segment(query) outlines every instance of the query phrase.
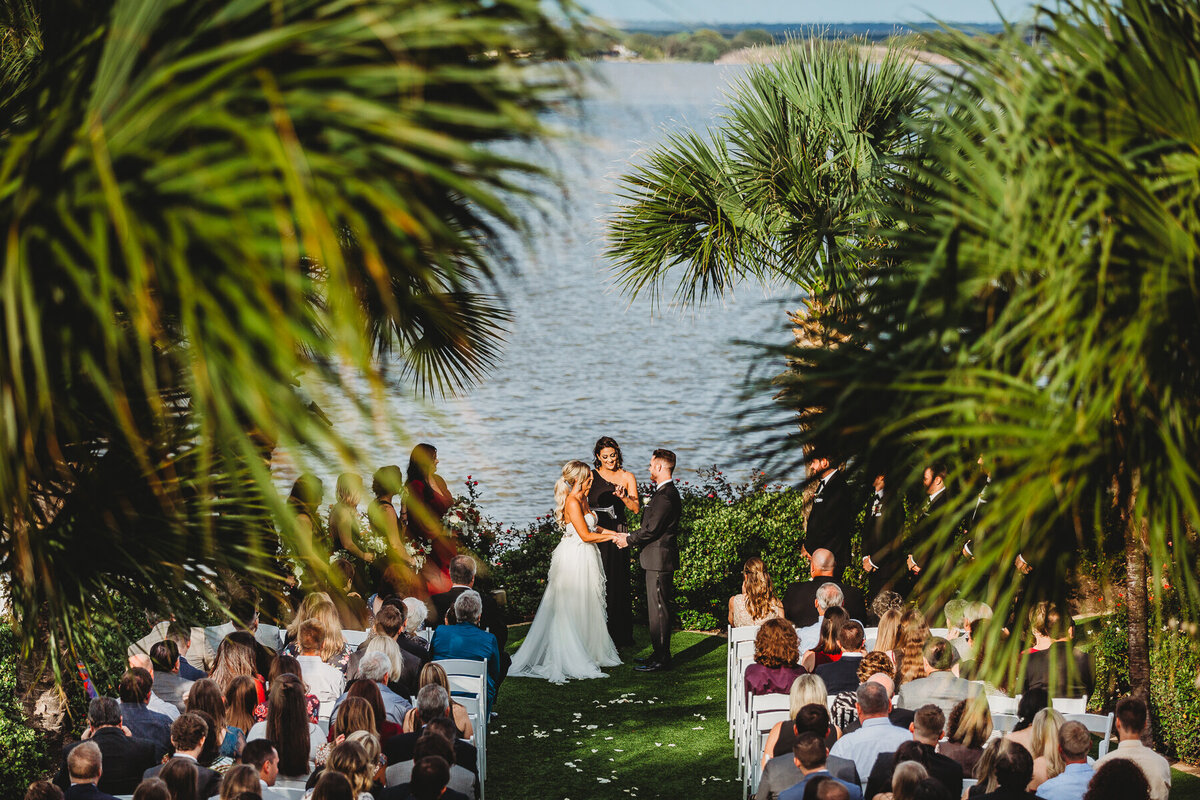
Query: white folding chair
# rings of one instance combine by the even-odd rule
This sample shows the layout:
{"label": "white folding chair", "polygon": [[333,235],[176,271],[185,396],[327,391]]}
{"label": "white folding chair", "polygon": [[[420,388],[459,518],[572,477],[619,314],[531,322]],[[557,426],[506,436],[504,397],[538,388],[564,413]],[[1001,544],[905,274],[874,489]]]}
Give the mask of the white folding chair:
{"label": "white folding chair", "polygon": [[864,646],[867,652],[872,651],[877,640],[878,631],[877,627],[864,628]]}
{"label": "white folding chair", "polygon": [[[761,761],[761,744],[766,740],[758,735],[762,730],[761,725],[766,724],[765,730],[768,734],[772,726],[781,718],[789,718],[789,694],[774,693],[762,695],[751,695],[746,700],[746,713],[742,721],[742,730],[738,740],[739,777],[748,784],[752,781],[753,765],[756,761]],[[771,712],[781,712],[781,716]],[[755,753],[756,746],[760,748]]]}
{"label": "white folding chair", "polygon": [[776,724],[790,722],[790,712],[787,708],[781,710],[762,711],[755,715],[752,730],[753,734],[750,738],[750,748],[748,752],[749,793],[752,797],[757,793],[763,768],[763,757],[770,732]]}
{"label": "white folding chair", "polygon": [[484,798],[484,783],[486,776],[486,748],[488,723],[487,662],[482,660],[462,659],[440,659],[435,662],[445,670],[450,684],[452,698],[460,702],[465,697],[477,697],[479,713],[473,724],[475,728],[475,744],[477,751],[477,767],[480,785],[480,800]]}
{"label": "white folding chair", "polygon": [[1064,713],[1064,720],[1069,721],[1076,721],[1082,723],[1087,728],[1089,732],[1101,736],[1097,756],[1102,757],[1110,750],[1110,741],[1113,733],[1114,719],[1114,712],[1106,715],[1083,713]]}
{"label": "white folding chair", "polygon": [[1019,717],[1014,714],[992,714],[993,726],[993,733],[1002,735],[1012,731],[1019,721]]}
{"label": "white folding chair", "polygon": [[741,679],[735,673],[735,658],[739,643],[753,640],[759,630],[758,626],[741,626],[735,627],[729,626],[727,630],[727,718],[730,722],[730,733],[731,739],[733,734],[732,726],[735,696],[735,690]]}
{"label": "white folding chair", "polygon": [[750,639],[736,642],[733,646],[732,685],[733,701],[732,713],[729,718],[730,729],[729,733],[731,740],[737,736],[737,723],[745,709],[744,694],[744,676],[746,667],[753,662],[754,648],[754,641]]}
{"label": "white folding chair", "polygon": [[357,647],[365,641],[368,635],[365,631],[343,629],[342,634],[344,641],[352,647]]}
{"label": "white folding chair", "polygon": [[948,628],[930,628],[930,636],[933,637],[947,638],[948,634]]}
{"label": "white folding chair", "polygon": [[1057,697],[1051,698],[1051,707],[1064,715],[1071,714],[1085,714],[1087,711],[1087,703],[1088,697],[1086,694],[1078,698],[1072,697]]}
{"label": "white folding chair", "polygon": [[977,779],[968,778],[964,778],[962,782],[962,795],[959,796],[965,795],[969,788],[973,787],[978,783]]}
{"label": "white folding chair", "polygon": [[1018,703],[1018,698],[1014,698],[1001,695],[988,695],[987,698],[990,711],[994,715],[1001,714],[1008,715],[1012,715],[1016,714]]}

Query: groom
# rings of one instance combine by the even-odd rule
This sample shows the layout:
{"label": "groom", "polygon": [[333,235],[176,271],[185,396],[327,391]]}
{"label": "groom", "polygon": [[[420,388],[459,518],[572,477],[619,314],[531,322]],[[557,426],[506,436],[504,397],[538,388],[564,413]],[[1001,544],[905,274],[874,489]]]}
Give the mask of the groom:
{"label": "groom", "polygon": [[677,459],[672,451],[658,448],[653,453],[648,470],[655,486],[645,509],[640,529],[628,533],[627,544],[633,546],[643,546],[639,561],[645,572],[650,634],[654,654],[636,669],[643,672],[663,671],[670,667],[670,641],[671,621],[668,603],[673,591],[673,573],[678,567],[678,551],[676,542],[682,506],[680,495],[671,477]]}

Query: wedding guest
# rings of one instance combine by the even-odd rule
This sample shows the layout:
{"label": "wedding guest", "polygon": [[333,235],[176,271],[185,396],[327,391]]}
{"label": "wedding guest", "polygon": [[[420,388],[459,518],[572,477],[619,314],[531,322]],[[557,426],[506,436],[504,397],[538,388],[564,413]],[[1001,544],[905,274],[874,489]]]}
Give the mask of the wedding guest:
{"label": "wedding guest", "polygon": [[841,606],[847,610],[851,617],[862,620],[866,614],[861,593],[854,587],[835,580],[834,575],[837,563],[832,552],[827,549],[821,548],[812,552],[810,562],[810,580],[792,584],[785,592],[782,602],[786,617],[798,628],[810,626],[818,622],[819,613],[814,604],[818,588],[827,583],[833,583],[841,589],[842,599],[834,604]]}
{"label": "wedding guest", "polygon": [[[358,677],[354,684],[364,681],[373,682],[380,693],[386,719],[398,725],[402,724],[404,716],[411,707],[407,699],[393,692],[387,685],[390,678],[391,663],[382,652],[370,652],[363,656],[359,664]],[[336,719],[339,706],[349,695],[348,691],[337,700],[331,713],[330,724]]]}
{"label": "wedding guest", "polygon": [[930,635],[928,626],[922,613],[915,607],[910,607],[903,614],[900,621],[900,636],[897,648],[900,655],[897,672],[897,686],[902,685],[906,682],[922,678],[927,674],[924,657],[924,649]]}
{"label": "wedding guest", "polygon": [[1031,617],[1031,625],[1036,641],[1027,657],[1023,693],[1035,689],[1045,689],[1054,697],[1077,697],[1093,694],[1094,682],[1090,659],[1086,653],[1073,647],[1072,640],[1074,629],[1069,617],[1062,615],[1054,604],[1043,601],[1034,608]]}
{"label": "wedding guest", "polygon": [[442,524],[442,518],[453,504],[454,500],[444,480],[436,471],[438,463],[437,450],[431,445],[422,443],[415,446],[411,454],[407,470],[403,511],[409,537],[416,542],[422,543],[430,549],[420,573],[430,594],[448,590],[452,586],[449,574],[449,565],[457,550],[457,545]]}
{"label": "wedding guest", "polygon": [[852,800],[862,800],[863,793],[858,783],[845,781],[833,776],[827,768],[828,747],[819,735],[806,732],[797,738],[793,753],[795,763],[803,775],[801,781],[794,786],[780,793],[780,800],[802,800],[805,796],[805,789],[808,782],[820,777],[836,781],[844,787]]}
{"label": "wedding guest", "polygon": [[1143,772],[1149,784],[1151,800],[1164,800],[1169,795],[1171,786],[1171,774],[1167,759],[1142,744],[1142,736],[1147,720],[1147,710],[1145,702],[1136,697],[1124,697],[1116,704],[1115,717],[1118,745],[1096,762],[1097,774],[1093,781],[1093,787],[1100,778],[1101,767],[1116,759],[1127,759],[1137,765]]}
{"label": "wedding guest", "polygon": [[830,706],[830,711],[833,721],[845,733],[851,730],[847,727],[853,724],[857,729],[859,723],[855,708],[857,701],[856,688],[878,676],[886,677],[889,696],[894,685],[894,666],[886,653],[872,652],[863,656],[857,663],[853,688],[838,692]]}
{"label": "wedding guest", "polygon": [[417,680],[421,668],[428,659],[427,645],[422,639],[420,648],[410,646],[406,628],[406,611],[402,603],[387,602],[382,605],[375,615],[372,633],[351,655],[345,676],[350,680],[357,677],[358,663],[367,651],[367,644],[372,637],[378,636],[390,639],[396,643],[400,651],[400,668],[398,676],[393,678],[393,682],[401,685],[405,689],[397,692],[405,696],[412,696],[419,687]]}
{"label": "wedding guest", "polygon": [[310,794],[306,795],[306,800],[358,800],[349,779],[340,773],[333,771],[325,771],[315,785]]}
{"label": "wedding guest", "polygon": [[272,790],[279,773],[279,757],[274,745],[270,740],[262,739],[248,742],[243,750],[241,763],[253,766],[258,773],[260,790],[263,800],[274,800],[282,796]]}
{"label": "wedding guest", "polygon": [[501,680],[499,648],[495,636],[483,630],[479,626],[482,610],[481,596],[475,590],[466,590],[455,600],[454,607],[457,624],[440,626],[435,630],[430,649],[432,660],[463,658],[487,661],[488,712],[494,707],[496,693]]}
{"label": "wedding guest", "polygon": [[193,682],[181,676],[181,659],[176,641],[165,639],[150,646],[149,656],[154,668],[152,683],[152,690],[182,713],[185,706],[187,694]]}
{"label": "wedding guest", "polygon": [[[424,721],[422,726],[394,737],[385,744],[384,750],[389,766],[413,759],[413,749],[419,737],[428,730],[439,731],[453,744],[455,762],[474,772],[477,768],[477,748],[457,735],[457,729],[449,718],[450,698],[443,688],[434,683],[422,688],[416,699],[420,717]],[[388,784],[398,783],[394,775],[389,775]],[[445,720],[446,726],[442,726],[439,720]]]}
{"label": "wedding guest", "polygon": [[352,650],[346,642],[342,633],[340,616],[332,599],[325,592],[317,592],[306,596],[288,629],[288,635],[291,640],[283,649],[283,653],[294,657],[299,654],[298,641],[300,627],[305,621],[313,620],[320,624],[324,632],[324,639],[320,652],[321,660],[345,673],[348,669]]}
{"label": "wedding guest", "polygon": [[1045,781],[1062,773],[1064,765],[1059,747],[1059,729],[1065,721],[1061,713],[1051,708],[1044,708],[1036,715],[1032,724],[1031,753],[1034,758],[1034,775],[1027,791],[1035,791]]}
{"label": "wedding guest", "polygon": [[302,677],[309,693],[316,695],[320,703],[319,716],[328,718],[334,704],[345,688],[346,676],[337,668],[325,663],[323,656],[325,629],[316,619],[307,619],[300,626],[298,643],[299,655],[295,658],[300,664]]}
{"label": "wedding guest", "polygon": [[[794,740],[804,733],[815,734],[828,742],[831,736],[836,736],[836,731],[831,723],[829,714],[822,701],[805,704],[794,710],[793,719],[783,723],[793,731],[786,739],[791,745],[785,749],[777,746],[778,755],[771,757],[772,750],[769,742],[756,800],[776,800],[781,792],[797,784],[804,777],[794,759]],[[825,766],[832,776],[851,783],[861,783],[853,761],[829,755]]]}
{"label": "wedding guest", "polygon": [[830,754],[852,760],[855,764],[860,776],[870,775],[877,758],[884,753],[893,753],[899,745],[912,739],[910,731],[892,725],[887,716],[891,709],[890,694],[882,685],[874,682],[866,682],[858,688],[856,710],[861,726],[858,730],[844,735],[831,747]]}
{"label": "wedding guest", "polygon": [[799,663],[799,644],[795,629],[784,620],[773,619],[767,621],[760,627],[755,639],[754,662],[746,668],[744,683],[748,694],[755,695],[788,692],[797,677],[807,673]]}
{"label": "wedding guest", "polygon": [[260,796],[260,787],[259,772],[251,765],[234,765],[223,775],[220,792],[220,800],[241,800],[245,795]]}
{"label": "wedding guest", "polygon": [[240,583],[230,589],[227,601],[231,617],[222,625],[192,629],[188,652],[193,664],[202,668],[212,675],[220,643],[232,635],[237,634],[234,638],[250,646],[255,652],[254,661],[261,675],[282,645],[282,637],[279,627],[261,623],[258,606],[259,596],[256,587]]}
{"label": "wedding guest", "polygon": [[240,740],[244,743],[245,737],[254,724],[254,711],[257,705],[257,689],[254,680],[246,676],[238,676],[230,685],[225,694],[225,720],[228,731],[235,741]]}
{"label": "wedding guest", "polygon": [[817,646],[820,638],[820,633],[826,611],[835,607],[842,610],[844,615],[844,593],[840,587],[832,583],[828,583],[818,587],[814,600],[814,609],[818,615],[816,622],[806,627],[797,627],[797,632],[800,638],[800,646],[802,653]]}
{"label": "wedding guest", "polygon": [[[240,676],[252,677],[255,681],[260,697],[265,696],[265,683],[256,660],[257,655],[254,646],[247,644],[244,638],[232,634],[221,641],[214,661],[209,680],[214,683],[218,691],[222,693],[227,690],[234,679]],[[194,684],[189,693],[194,689]]]}
{"label": "wedding guest", "polygon": [[1049,706],[1049,697],[1044,689],[1035,689],[1021,696],[1018,702],[1017,713],[1018,720],[1013,729],[1009,733],[1005,734],[1005,738],[1024,747],[1032,756],[1033,748],[1032,740],[1033,732],[1032,725],[1037,713]]}
{"label": "wedding guest", "polygon": [[389,720],[381,692],[381,686],[370,680],[356,679],[347,686],[346,700],[356,697],[367,701],[371,708],[374,722],[374,729],[379,735],[381,742],[385,742],[393,736],[400,734],[404,729],[401,725]]}
{"label": "wedding guest", "polygon": [[[856,620],[847,620],[838,627],[836,646],[839,656],[836,660],[817,664],[814,671],[825,683],[829,693],[834,694],[855,689],[860,683],[857,672],[866,653],[864,647],[865,632],[861,623]],[[825,620],[829,620],[831,615],[827,612]],[[810,655],[806,652],[805,659]]]}
{"label": "wedding guest", "polygon": [[981,800],[1033,800],[1037,796],[1025,789],[1033,777],[1033,759],[1025,748],[1008,741],[1000,740],[1001,743],[996,753],[993,771],[995,789],[971,796]]}
{"label": "wedding guest", "polygon": [[165,715],[149,710],[147,706],[153,681],[148,672],[139,668],[132,668],[123,675],[118,688],[121,714],[123,723],[133,736],[153,742],[159,757],[170,751],[170,732],[171,720]]}
{"label": "wedding guest", "polygon": [[[268,674],[268,685],[273,684],[281,674],[290,674],[299,677],[302,671],[299,662],[291,655],[281,654],[274,659]],[[315,695],[308,693],[306,697],[306,705],[310,722],[318,723],[319,702]],[[268,703],[263,699],[256,706],[254,712],[254,723],[265,721],[267,717]]]}
{"label": "wedding guest", "polygon": [[[454,616],[453,609],[454,602],[466,590],[475,588],[477,564],[474,558],[468,555],[459,555],[450,560],[449,575],[453,585],[445,592],[432,595],[431,600],[435,610],[435,618],[431,620],[429,627],[434,628],[442,624],[453,624],[457,621]],[[504,611],[489,592],[478,590],[482,606],[480,627],[495,636],[499,648],[503,652],[507,645],[508,631]]]}
{"label": "wedding guest", "polygon": [[[597,524],[602,528],[619,532],[628,532],[627,513],[639,513],[640,503],[636,479],[632,473],[624,469],[621,449],[615,440],[606,436],[598,439],[593,449],[594,460],[593,481],[588,494],[588,504],[597,515]],[[608,610],[607,625],[612,640],[618,648],[634,645],[630,573],[631,549],[618,547],[614,542],[603,541],[597,543],[606,576],[606,606]]]}
{"label": "wedding guest", "polygon": [[[180,712],[176,707],[157,696],[152,689],[147,705],[148,709],[157,713],[163,714],[173,721],[178,718]],[[143,653],[136,653],[128,657],[129,668],[136,668],[145,670],[153,679],[155,674],[153,664],[149,656]]]}
{"label": "wedding guest", "polygon": [[28,786],[23,800],[64,800],[64,793],[62,789],[49,781],[42,780],[33,782]]}
{"label": "wedding guest", "polygon": [[897,764],[892,777],[891,791],[877,794],[873,800],[915,800],[917,789],[921,782],[929,778],[927,770],[919,761],[906,760]]}
{"label": "wedding guest", "polygon": [[901,639],[901,621],[904,613],[898,609],[888,609],[881,615],[877,629],[875,642],[871,648],[872,652],[882,652],[888,655],[894,668],[899,665],[902,655],[900,651]]}
{"label": "wedding guest", "polygon": [[768,619],[784,618],[783,605],[776,596],[773,589],[771,579],[761,558],[755,556],[747,560],[743,568],[742,592],[730,597],[728,604],[728,622],[733,627],[760,625]]}
{"label": "wedding guest", "polygon": [[982,686],[957,676],[951,671],[958,657],[949,641],[940,637],[933,637],[927,642],[922,652],[923,677],[907,680],[899,689],[897,705],[903,708],[915,709],[928,703],[936,704],[942,709],[944,717],[948,717],[955,704],[962,700],[982,694]]}
{"label": "wedding guest", "polygon": [[[795,742],[796,730],[804,730],[803,726],[797,728],[794,722],[804,707],[814,705],[826,708],[827,691],[823,682],[817,675],[799,675],[793,682],[789,692],[789,719],[776,723],[768,734],[762,757],[764,763],[769,759],[790,753]],[[841,732],[837,727],[827,724],[818,731],[827,739],[830,745],[837,740]],[[828,722],[828,711],[825,716]]]}
{"label": "wedding guest", "polygon": [[1088,763],[1088,755],[1092,742],[1091,735],[1082,723],[1075,721],[1068,721],[1059,728],[1058,735],[1059,748],[1064,770],[1059,775],[1050,778],[1040,784],[1036,791],[1037,796],[1046,800],[1079,800],[1083,797],[1094,774],[1094,767]]}
{"label": "wedding guest", "polygon": [[871,602],[869,611],[877,625],[885,614],[893,610],[902,613],[904,606],[903,597],[897,592],[889,590],[883,590],[875,594]]}
{"label": "wedding guest", "polygon": [[[955,761],[935,751],[945,726],[946,717],[937,705],[927,704],[917,710],[911,727],[912,738],[921,752],[921,761],[931,776],[943,785],[952,797],[962,793],[963,768]],[[869,774],[866,789],[866,797],[872,797],[886,790],[892,783],[892,774],[897,757],[895,753],[884,753],[879,755]]]}
{"label": "wedding guest", "polygon": [[366,699],[359,697],[348,697],[339,706],[339,713],[334,723],[330,725],[328,740],[320,745],[314,758],[314,766],[319,768],[325,766],[329,755],[335,745],[356,731],[365,730],[378,736],[374,709]]}
{"label": "wedding guest", "polygon": [[451,765],[444,758],[434,755],[428,755],[415,761],[410,782],[390,786],[379,796],[379,800],[468,800],[468,795],[449,788]]}
{"label": "wedding guest", "polygon": [[102,757],[99,748],[92,742],[82,742],[73,749],[66,760],[68,775],[70,784],[65,793],[66,800],[116,800],[112,795],[102,792],[97,785],[102,775]]}
{"label": "wedding guest", "polygon": [[389,662],[389,675],[388,688],[401,697],[412,697],[419,687],[420,662],[414,655],[400,649],[395,639],[373,633],[359,648],[364,657],[367,653],[377,652],[383,654]]}
{"label": "wedding guest", "polygon": [[247,740],[268,739],[274,744],[280,760],[279,771],[284,778],[303,781],[311,773],[313,760],[324,736],[318,725],[309,721],[306,703],[306,691],[302,681],[297,675],[281,674],[272,682],[269,697],[268,714],[265,722],[256,723],[247,736]]}
{"label": "wedding guest", "polygon": [[1086,792],[1083,796],[1083,800],[1148,800],[1152,797],[1150,785],[1144,772],[1133,762],[1121,759],[1115,759],[1097,767]]}
{"label": "wedding guest", "polygon": [[952,709],[947,721],[947,740],[938,744],[937,751],[959,763],[963,770],[964,775],[972,775],[976,765],[983,754],[985,745],[992,733],[993,725],[990,710],[985,699],[980,696],[973,699],[959,701]]}
{"label": "wedding guest", "polygon": [[196,792],[193,796],[201,800],[218,794],[221,777],[220,773],[199,763],[209,732],[209,725],[199,713],[185,712],[172,725],[171,737],[175,754],[163,764],[147,769],[143,774],[143,778],[159,777],[167,783],[173,794],[184,791],[190,786]]}
{"label": "wedding guest", "polygon": [[805,651],[801,662],[805,669],[811,672],[815,670],[817,666],[834,663],[840,660],[842,652],[839,642],[839,635],[842,626],[849,618],[845,611],[839,606],[834,605],[824,610],[820,624],[818,638],[815,646]]}
{"label": "wedding guest", "polygon": [[199,759],[200,763],[209,766],[218,758],[224,756],[232,760],[238,757],[245,742],[244,731],[237,729],[230,729],[226,723],[224,699],[214,680],[204,679],[194,683],[188,697],[187,708],[188,712],[203,712],[212,720],[214,729],[206,742],[205,750]]}
{"label": "wedding guest", "polygon": [[335,745],[330,752],[327,767],[314,772],[307,781],[306,788],[315,787],[324,772],[335,772],[346,776],[351,785],[353,797],[357,800],[373,800],[372,790],[374,787],[377,762],[370,758],[366,748],[357,741],[344,740]]}
{"label": "wedding guest", "polygon": [[[157,761],[154,743],[127,735],[123,729],[120,707],[116,700],[108,697],[95,697],[89,703],[87,716],[88,726],[83,735],[84,741],[90,741],[99,748],[106,768],[98,781],[98,790],[115,795],[130,794],[137,785],[143,773]],[[67,759],[74,748],[78,747],[80,742],[65,747],[60,768],[54,780],[55,784],[65,791],[70,785]]]}
{"label": "wedding guest", "polygon": [[[472,740],[474,735],[473,726],[466,708],[461,704],[453,700],[448,676],[443,667],[435,662],[431,662],[422,668],[420,676],[420,688],[430,684],[440,685],[451,697],[452,717],[461,738]],[[407,731],[416,730],[424,725],[418,708],[412,708],[404,718],[403,729]]]}

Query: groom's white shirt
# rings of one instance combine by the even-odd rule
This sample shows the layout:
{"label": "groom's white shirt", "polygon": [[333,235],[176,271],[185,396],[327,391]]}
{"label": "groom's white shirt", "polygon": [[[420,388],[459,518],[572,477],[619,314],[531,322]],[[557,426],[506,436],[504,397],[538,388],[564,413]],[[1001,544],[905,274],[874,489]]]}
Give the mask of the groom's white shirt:
{"label": "groom's white shirt", "polygon": [[655,483],[655,491],[656,491],[668,483],[673,482],[673,476],[659,483]]}

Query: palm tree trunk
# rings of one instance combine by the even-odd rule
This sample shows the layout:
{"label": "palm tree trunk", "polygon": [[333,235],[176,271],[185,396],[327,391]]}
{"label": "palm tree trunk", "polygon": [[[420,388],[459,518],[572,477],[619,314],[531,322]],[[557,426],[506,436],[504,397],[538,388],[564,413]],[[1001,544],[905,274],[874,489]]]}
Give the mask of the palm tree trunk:
{"label": "palm tree trunk", "polygon": [[[1141,698],[1150,708],[1150,667],[1148,625],[1148,581],[1146,551],[1147,521],[1135,514],[1135,505],[1140,485],[1140,469],[1134,468],[1119,481],[1121,523],[1123,532],[1126,567],[1126,595],[1128,614],[1128,658],[1131,695]],[[1149,737],[1154,725],[1147,725],[1145,737]]]}
{"label": "palm tree trunk", "polygon": [[41,613],[38,622],[38,635],[32,639],[33,651],[28,658],[20,658],[16,676],[17,693],[27,725],[45,736],[48,754],[52,760],[57,759],[70,726],[66,698],[55,677],[50,658],[50,621],[47,614]]}

